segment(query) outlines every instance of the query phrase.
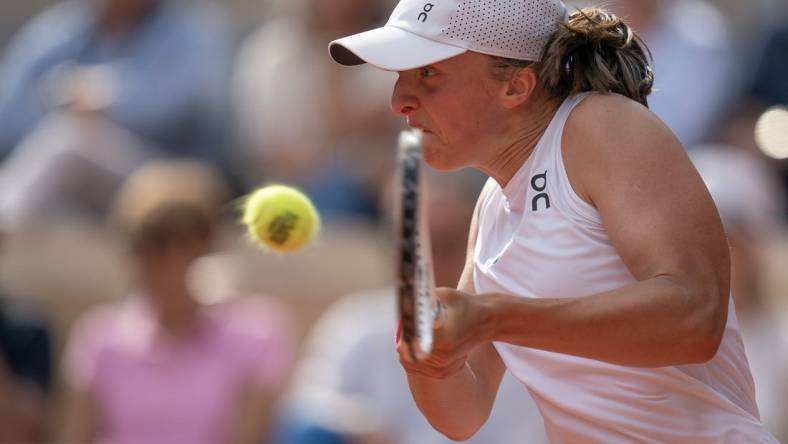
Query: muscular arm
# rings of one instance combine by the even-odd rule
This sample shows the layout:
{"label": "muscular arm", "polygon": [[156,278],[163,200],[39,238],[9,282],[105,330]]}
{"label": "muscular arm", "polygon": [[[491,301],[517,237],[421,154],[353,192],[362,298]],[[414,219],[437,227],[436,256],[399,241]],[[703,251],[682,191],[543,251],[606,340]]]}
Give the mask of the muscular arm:
{"label": "muscular arm", "polygon": [[580,298],[528,300],[508,295],[486,295],[480,298],[487,321],[483,340],[494,340],[630,366],[653,367],[702,362],[714,357],[726,324],[729,289],[729,255],[719,216],[705,187],[675,137],[646,109],[618,96],[594,96],[582,103],[572,115],[565,131],[563,154],[570,181],[579,196],[597,208],[614,246],[638,282],[612,291]]}
{"label": "muscular arm", "polygon": [[[492,343],[486,343],[471,350],[465,357],[438,370],[431,368],[425,368],[404,361],[403,365],[407,371],[408,382],[416,404],[434,428],[453,440],[465,440],[471,437],[486,421],[491,411],[505,367]],[[477,229],[478,203],[471,224],[465,265],[457,289],[468,294],[474,294],[473,273],[473,254]],[[442,344],[437,340],[434,348],[439,349]]]}

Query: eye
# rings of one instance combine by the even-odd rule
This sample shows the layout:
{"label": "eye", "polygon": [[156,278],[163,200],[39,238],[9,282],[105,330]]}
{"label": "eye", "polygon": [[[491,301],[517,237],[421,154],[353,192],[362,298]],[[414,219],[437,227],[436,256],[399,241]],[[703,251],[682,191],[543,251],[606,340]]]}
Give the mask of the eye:
{"label": "eye", "polygon": [[423,78],[430,78],[435,76],[438,74],[436,70],[429,66],[424,67],[420,68],[419,73],[420,77]]}

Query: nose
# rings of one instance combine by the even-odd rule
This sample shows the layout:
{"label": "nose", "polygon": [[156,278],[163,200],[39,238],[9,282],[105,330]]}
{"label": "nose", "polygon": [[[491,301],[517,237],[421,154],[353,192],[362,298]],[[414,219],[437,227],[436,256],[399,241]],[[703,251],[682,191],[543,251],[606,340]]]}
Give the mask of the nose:
{"label": "nose", "polygon": [[400,75],[394,87],[391,100],[391,110],[396,114],[401,114],[406,116],[419,108],[419,102],[409,81],[405,76]]}

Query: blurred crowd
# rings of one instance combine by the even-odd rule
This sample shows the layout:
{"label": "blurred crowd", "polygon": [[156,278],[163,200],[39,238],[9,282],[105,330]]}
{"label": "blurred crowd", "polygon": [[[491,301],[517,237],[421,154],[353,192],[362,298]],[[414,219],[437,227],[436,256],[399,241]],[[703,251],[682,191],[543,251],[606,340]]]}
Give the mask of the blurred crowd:
{"label": "blurred crowd", "polygon": [[[329,40],[383,24],[395,0],[181,0],[43,0],[0,4],[0,394],[0,443],[123,443],[434,444],[450,442],[429,427],[411,399],[394,348],[395,313],[390,232],[394,143],[404,123],[389,111],[388,102],[396,75],[368,67],[344,68],[331,62],[325,49]],[[788,241],[785,224],[788,189],[788,13],[783,0],[609,0],[606,5],[629,20],[652,49],[656,83],[649,107],[678,135],[709,188],[728,232],[733,262],[733,295],[755,381],[762,420],[781,442],[788,442]],[[318,239],[307,250],[286,256],[262,253],[243,239],[236,212],[239,196],[269,181],[299,186],[314,200],[325,222]],[[438,285],[454,286],[463,263],[470,216],[484,176],[467,171],[429,174],[431,229]],[[546,443],[540,416],[526,392],[507,374],[490,420],[471,443]],[[766,110],[778,125],[759,125]]]}

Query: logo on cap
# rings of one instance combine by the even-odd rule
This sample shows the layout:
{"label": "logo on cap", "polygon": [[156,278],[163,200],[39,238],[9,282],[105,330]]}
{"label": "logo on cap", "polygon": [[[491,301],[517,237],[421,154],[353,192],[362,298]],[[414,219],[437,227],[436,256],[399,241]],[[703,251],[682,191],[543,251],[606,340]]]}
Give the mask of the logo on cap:
{"label": "logo on cap", "polygon": [[418,15],[418,20],[424,23],[428,19],[429,13],[434,7],[435,5],[432,3],[426,3],[423,7],[423,8],[422,12]]}

